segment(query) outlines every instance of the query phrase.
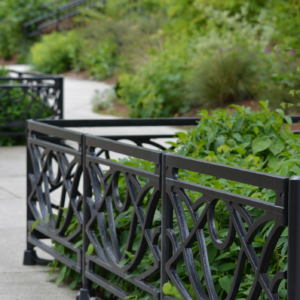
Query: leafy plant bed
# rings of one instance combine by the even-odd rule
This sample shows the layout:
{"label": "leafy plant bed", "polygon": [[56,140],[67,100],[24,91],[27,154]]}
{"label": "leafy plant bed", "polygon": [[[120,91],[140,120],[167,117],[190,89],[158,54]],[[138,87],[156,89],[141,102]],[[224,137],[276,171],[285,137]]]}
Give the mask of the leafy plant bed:
{"label": "leafy plant bed", "polygon": [[[59,282],[68,276],[74,278],[70,288],[75,288],[78,283],[82,284],[81,297],[91,298],[96,288],[108,299],[244,299],[287,299],[298,299],[297,290],[293,288],[298,277],[297,257],[298,253],[297,194],[300,190],[299,177],[289,178],[299,174],[299,140],[284,122],[298,119],[283,116],[283,111],[269,112],[266,103],[261,102],[261,112],[255,112],[236,106],[236,112],[232,116],[222,109],[208,116],[207,111],[202,111],[200,119],[179,119],[83,120],[29,121],[27,126],[28,164],[28,242],[24,263],[31,264],[40,262],[35,258],[34,246],[39,247],[56,258],[52,263],[53,269],[60,268]],[[178,132],[178,143],[169,142],[170,148],[166,150],[166,144],[160,144],[159,139],[169,139],[173,136],[114,136],[98,137],[64,129],[73,127],[156,126],[160,125],[195,126],[191,133]],[[51,238],[54,242],[54,248],[46,246],[42,238]],[[134,142],[137,146],[122,143],[117,140],[127,140]],[[147,149],[147,144],[158,148],[158,150]]]}
{"label": "leafy plant bed", "polygon": [[28,119],[55,119],[63,117],[63,78],[58,76],[52,76],[29,73],[23,73],[5,70],[4,67],[0,72],[0,146],[7,145],[21,144],[25,142],[25,121]]}

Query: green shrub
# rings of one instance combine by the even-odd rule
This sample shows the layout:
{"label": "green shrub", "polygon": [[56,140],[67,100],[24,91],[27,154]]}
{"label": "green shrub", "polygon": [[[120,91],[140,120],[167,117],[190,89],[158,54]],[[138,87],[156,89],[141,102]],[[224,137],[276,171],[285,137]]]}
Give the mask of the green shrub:
{"label": "green shrub", "polygon": [[282,102],[289,103],[295,103],[299,102],[299,95],[295,95],[295,97],[289,94],[290,90],[296,90],[300,89],[300,75],[297,71],[297,58],[294,51],[290,50],[289,51],[282,49],[278,49],[271,52],[267,51],[264,63],[261,65],[261,69],[264,70],[264,80],[260,81],[258,95],[259,99],[269,99],[271,108],[279,107]]}
{"label": "green shrub", "polygon": [[31,47],[32,62],[35,68],[39,71],[43,73],[54,73],[52,74],[62,73],[67,71],[71,68],[72,64],[72,58],[75,56],[79,56],[80,51],[82,46],[81,41],[77,39],[75,32],[71,31],[67,33],[62,33],[54,32],[48,35],[42,36],[42,41],[35,44]]}
{"label": "green shrub", "polygon": [[175,114],[187,112],[191,105],[191,101],[187,97],[186,90],[184,82],[188,72],[187,64],[188,56],[188,49],[187,44],[182,43],[180,48],[174,48],[171,43],[167,43],[165,49],[152,56],[149,62],[142,67],[134,74],[122,74],[119,79],[119,84],[120,88],[118,94],[121,100],[128,105],[130,117],[136,118],[169,117]]}
{"label": "green shrub", "polygon": [[198,63],[194,65],[194,70],[188,83],[189,90],[192,97],[196,99],[197,103],[208,106],[221,106],[225,104],[238,102],[243,100],[254,99],[256,95],[256,88],[259,83],[259,78],[257,71],[258,57],[242,49],[225,50],[221,49],[214,56],[200,59]]}
{"label": "green shrub", "polygon": [[274,27],[275,31],[273,37],[275,43],[294,48],[299,50],[299,30],[300,22],[299,13],[300,5],[299,1],[287,0],[277,0],[275,1],[266,1],[268,12],[267,16],[272,23]]}
{"label": "green shrub", "polygon": [[82,16],[78,18],[78,21],[85,21],[87,26],[76,30],[80,39],[84,40],[85,45],[87,45],[86,49],[91,49],[91,51],[83,51],[83,57],[88,52],[93,52],[92,56],[96,56],[97,49],[108,43],[113,48],[111,52],[118,58],[117,61],[118,69],[124,72],[133,72],[137,66],[144,64],[148,57],[149,52],[159,47],[159,40],[160,36],[156,34],[165,20],[159,10],[155,9],[155,1],[123,1],[115,0],[107,3],[104,7],[98,11],[92,10],[83,11]]}
{"label": "green shrub", "polygon": [[97,48],[85,52],[83,60],[85,65],[90,74],[97,79],[102,80],[100,79],[105,79],[111,76],[113,71],[116,67],[116,44],[109,40],[97,44]]}
{"label": "green shrub", "polygon": [[23,54],[27,52],[30,44],[30,40],[24,35],[22,26],[25,22],[34,18],[40,16],[40,6],[46,2],[42,0],[2,0],[0,3],[0,56],[6,59],[10,59],[12,55],[17,54]]}

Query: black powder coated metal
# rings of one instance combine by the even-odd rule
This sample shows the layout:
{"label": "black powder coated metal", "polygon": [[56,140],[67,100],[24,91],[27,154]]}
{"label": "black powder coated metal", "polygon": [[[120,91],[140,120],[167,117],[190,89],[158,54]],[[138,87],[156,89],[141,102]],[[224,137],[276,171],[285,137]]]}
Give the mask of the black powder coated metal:
{"label": "black powder coated metal", "polygon": [[[97,266],[111,272],[152,295],[155,300],[170,300],[175,298],[163,294],[162,287],[169,279],[175,285],[183,298],[189,300],[193,299],[177,274],[176,265],[183,258],[189,279],[198,299],[217,299],[210,269],[203,228],[207,223],[210,238],[217,249],[227,249],[232,245],[234,237],[239,237],[241,249],[230,291],[226,299],[235,299],[240,285],[245,263],[249,262],[255,274],[254,282],[247,299],[257,300],[263,290],[268,299],[276,300],[280,299],[277,293],[280,282],[288,277],[288,300],[300,299],[299,272],[300,227],[299,220],[300,177],[288,178],[215,164],[162,152],[163,147],[156,139],[172,137],[170,135],[114,136],[98,137],[63,128],[64,127],[158,126],[162,125],[189,126],[197,124],[199,119],[179,119],[96,120],[67,120],[27,121],[27,167],[28,179],[27,202],[27,249],[24,256],[24,264],[45,264],[46,262],[36,257],[34,246],[40,247],[60,261],[82,274],[83,287],[76,299],[87,300],[93,296],[92,283],[96,283],[111,292],[119,298],[124,299],[129,296],[124,290],[96,274],[95,270]],[[276,192],[276,203],[271,203],[185,181],[180,178],[181,170],[186,170],[272,190]],[[115,224],[114,206],[120,214],[133,207],[131,226],[126,250],[131,250],[137,226],[142,227],[142,236],[134,258],[130,262],[119,268],[120,263],[126,256],[124,250],[120,250]],[[289,230],[288,270],[278,272],[271,280],[266,273],[275,247],[283,231],[288,226]],[[220,199],[224,202],[229,212],[230,220],[229,232],[224,242],[220,239],[215,226],[214,212],[216,204]],[[109,159],[115,153],[137,158],[153,163],[155,167],[152,172],[122,164]],[[257,253],[252,244],[257,232],[269,221],[274,221],[274,225],[261,252]],[[42,243],[43,238],[50,238],[66,246],[77,254],[77,263]],[[140,264],[147,249],[151,250],[155,261],[154,265],[143,273],[132,277],[128,277]],[[191,249],[195,242],[198,246],[208,294],[206,294],[195,267],[195,258]],[[71,221],[72,216],[77,218],[79,226],[72,236],[64,237],[65,229]],[[123,175],[126,182],[126,197],[122,201],[118,192],[118,179]],[[64,205],[68,209],[65,224],[60,224],[58,219],[54,220],[53,214],[54,209],[60,217]],[[137,145],[153,144],[157,146],[158,151],[130,145],[118,141],[123,139],[132,141]],[[152,274],[158,274],[161,280],[161,289],[146,282]],[[162,225],[155,227],[153,220],[156,209],[162,210]],[[255,221],[248,212],[251,207],[259,209],[265,213]],[[81,232],[83,236],[83,247],[75,248],[72,239]],[[60,201],[55,203],[50,196],[59,188],[62,190]],[[188,210],[193,222],[192,229],[188,226],[184,210],[184,205]],[[193,203],[187,191],[201,193],[201,197]],[[181,236],[177,237],[173,230],[173,225],[176,220]],[[87,255],[87,250],[90,243],[94,246],[95,254]],[[42,220],[31,233],[31,228],[36,219]],[[55,173],[53,169],[54,160],[60,169]],[[143,203],[147,192],[150,193],[148,203]],[[201,205],[205,206],[200,216],[197,211]],[[144,184],[140,183],[142,178],[146,179]],[[100,236],[95,237],[97,229]]]}
{"label": "black powder coated metal", "polygon": [[[81,274],[82,268],[81,262],[82,256],[80,247],[75,249],[72,240],[82,233],[82,206],[83,198],[79,188],[79,183],[82,176],[82,134],[70,132],[67,130],[33,122],[28,122],[27,131],[27,214],[27,250],[24,259],[24,264],[31,264],[30,261],[27,256],[36,256],[33,247],[37,246],[60,261]],[[71,259],[56,251],[49,246],[42,242],[42,239],[49,239],[49,238],[74,251],[77,255],[77,261]],[[74,214],[78,221],[78,229],[71,235],[65,236],[66,230],[70,223]],[[48,142],[38,135],[50,134],[50,132],[58,139],[54,142]],[[51,196],[59,187],[61,190],[60,198],[54,201]],[[67,210],[64,222],[61,222],[64,207],[67,202]],[[65,140],[73,142],[76,147],[70,147],[64,144]],[[36,220],[40,220],[32,232],[31,228]],[[54,163],[58,165],[58,169],[55,171],[53,167]],[[36,260],[32,264],[39,264]]]}
{"label": "black powder coated metal", "polygon": [[[43,109],[46,109],[52,111],[52,115],[47,118],[52,119],[59,119],[63,118],[63,77],[59,76],[38,74],[21,72],[10,71],[10,77],[0,77],[0,108],[5,114],[7,118],[3,121],[0,117],[0,128],[1,129],[0,135],[25,135],[25,131],[11,131],[8,129],[17,128],[25,128],[27,116],[30,110],[32,105],[38,102],[41,107],[33,118],[35,119],[39,119]],[[1,99],[4,97],[8,97],[9,101],[17,103],[24,101],[30,99],[30,101],[27,106],[26,111],[23,111],[18,120],[13,120]],[[13,98],[10,93],[13,89],[17,88],[22,90],[21,96],[17,98]]]}
{"label": "black powder coated metal", "polygon": [[[164,270],[167,274],[162,284],[169,278],[177,288],[183,298],[191,300],[193,299],[176,272],[177,263],[183,258],[186,266],[188,276],[198,299],[218,299],[211,273],[205,239],[204,228],[207,223],[210,238],[217,249],[222,250],[228,249],[233,244],[236,234],[241,242],[241,248],[232,283],[227,299],[235,299],[240,286],[246,260],[249,262],[255,274],[255,278],[247,299],[255,300],[259,298],[262,290],[269,299],[279,299],[277,295],[278,287],[282,279],[286,278],[286,271],[277,273],[271,281],[267,275],[269,264],[277,243],[287,225],[288,182],[289,178],[249,171],[183,157],[178,157],[165,153],[165,166],[167,170],[165,180],[165,191],[163,200],[166,204],[161,218],[168,223],[162,228],[166,236],[162,248],[163,253],[165,245],[171,244],[173,252],[169,250],[165,262]],[[199,173],[274,190],[276,194],[276,200],[275,204],[203,186],[181,180],[178,171],[181,169]],[[215,225],[215,206],[220,199],[224,202],[229,212],[230,217],[229,232],[224,242],[220,238]],[[252,244],[258,230],[271,220],[275,223],[259,256]],[[208,294],[207,296],[197,273],[192,247],[196,241],[198,245]],[[255,221],[250,215],[248,210],[253,207],[265,211],[264,215]],[[173,229],[173,210],[175,213],[180,233],[180,243]],[[193,222],[193,229],[190,230],[185,216],[184,205],[188,210]],[[186,191],[193,191],[203,194],[194,203]],[[202,205],[206,205],[200,216],[197,211]],[[243,222],[247,222],[248,228],[247,230]]]}

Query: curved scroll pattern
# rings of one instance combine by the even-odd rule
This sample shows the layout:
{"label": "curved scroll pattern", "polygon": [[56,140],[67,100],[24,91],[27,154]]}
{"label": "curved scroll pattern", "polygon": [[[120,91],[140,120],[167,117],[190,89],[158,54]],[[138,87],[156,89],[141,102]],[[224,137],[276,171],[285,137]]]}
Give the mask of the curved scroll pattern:
{"label": "curved scroll pattern", "polygon": [[[173,253],[166,263],[166,270],[169,277],[183,298],[188,300],[199,299],[209,299],[218,300],[218,293],[216,289],[209,258],[209,253],[207,247],[207,239],[211,241],[214,247],[219,250],[228,250],[238,238],[240,249],[234,275],[226,299],[231,300],[236,299],[244,274],[246,264],[250,264],[254,275],[254,279],[247,299],[258,300],[263,292],[268,299],[279,299],[278,288],[281,281],[287,278],[287,271],[279,271],[270,279],[268,273],[271,259],[274,253],[278,241],[286,227],[284,216],[284,208],[260,201],[254,201],[249,198],[241,196],[237,195],[203,187],[199,185],[191,184],[178,180],[178,174],[175,170],[169,172],[171,178],[167,180],[166,195],[175,217],[179,233],[178,236],[172,228],[167,228],[167,237],[173,247]],[[228,210],[229,220],[227,227],[228,231],[224,238],[220,237],[216,225],[215,214],[216,206],[221,198],[224,206]],[[259,250],[253,246],[254,240],[259,231],[270,221],[274,223],[263,246]],[[184,262],[190,283],[194,292],[193,297],[178,273],[178,264]],[[254,219],[249,212],[254,208],[259,208],[262,212],[260,216]],[[203,194],[198,200],[194,201],[189,196],[192,191]],[[199,276],[196,266],[196,260],[200,261],[204,277]],[[277,193],[277,203],[282,203],[282,193]],[[198,251],[194,251],[197,244]],[[248,205],[244,205],[246,199]]]}
{"label": "curved scroll pattern", "polygon": [[[159,299],[159,289],[146,282],[152,276],[158,275],[160,268],[161,253],[158,244],[161,231],[160,222],[154,222],[155,213],[160,203],[159,177],[155,174],[132,168],[100,158],[93,155],[87,159],[88,174],[93,194],[86,198],[90,212],[90,217],[86,230],[89,241],[94,247],[95,251],[93,255],[87,255],[87,261],[92,262],[113,273],[143,290],[152,295],[155,299]],[[129,214],[128,238],[121,250],[120,237],[120,233],[125,228],[116,225],[125,214]],[[153,257],[154,263],[147,270],[140,271],[139,267],[146,254],[149,255],[150,252]],[[133,253],[133,257],[123,266],[123,261],[128,259],[128,252]],[[128,293],[119,291],[120,298],[123,299],[127,297]],[[105,173],[102,166],[110,167]],[[98,283],[96,277],[90,278]],[[135,276],[128,276],[135,273]],[[158,168],[155,173],[159,173]],[[136,238],[140,236],[139,240]]]}
{"label": "curved scroll pattern", "polygon": [[52,239],[77,253],[77,263],[74,261],[64,262],[80,273],[81,267],[80,249],[74,249],[75,239],[79,237],[82,233],[82,212],[83,198],[79,186],[82,175],[81,157],[79,153],[69,147],[65,148],[51,143],[36,139],[28,138],[28,149],[30,156],[30,161],[31,171],[28,175],[30,185],[28,197],[28,206],[31,212],[32,218],[29,222],[29,228],[31,228],[35,220],[40,220],[34,231],[29,236],[29,242],[37,246],[41,243],[36,235],[36,231]]}
{"label": "curved scroll pattern", "polygon": [[[0,109],[2,113],[0,115],[0,125],[7,127],[22,127],[27,119],[51,118],[52,119],[62,118],[62,89],[61,78],[36,78],[0,78]],[[18,119],[17,120],[15,110],[19,111]],[[12,113],[12,106],[15,112]]]}

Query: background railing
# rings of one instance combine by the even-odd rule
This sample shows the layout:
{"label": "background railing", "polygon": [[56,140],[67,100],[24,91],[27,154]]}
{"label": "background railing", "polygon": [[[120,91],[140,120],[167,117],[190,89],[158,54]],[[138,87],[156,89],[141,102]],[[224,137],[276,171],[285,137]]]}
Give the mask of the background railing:
{"label": "background railing", "polygon": [[9,76],[4,77],[0,77],[0,135],[25,135],[25,126],[27,118],[38,119],[42,118],[51,119],[63,119],[63,77],[59,76],[9,71]]}
{"label": "background railing", "polygon": [[65,1],[61,0],[42,6],[41,11],[42,15],[32,20],[25,22],[23,26],[25,34],[29,37],[33,37],[40,34],[44,33],[48,33],[54,30],[58,31],[63,30],[71,29],[73,26],[72,22],[72,18],[80,13],[80,8],[93,8],[100,2],[96,0],[83,0]]}
{"label": "background railing", "polygon": [[[34,246],[40,248],[82,275],[83,288],[78,299],[89,299],[93,294],[92,283],[96,283],[119,298],[124,299],[129,296],[128,292],[100,275],[109,272],[118,278],[149,294],[155,299],[176,299],[161,292],[163,285],[171,280],[183,299],[218,299],[213,280],[205,240],[210,239],[212,246],[220,250],[228,250],[236,239],[241,245],[234,276],[226,299],[235,299],[243,277],[245,264],[250,264],[254,277],[247,299],[258,299],[262,291],[268,299],[279,299],[278,288],[282,280],[288,279],[288,299],[300,299],[300,289],[296,281],[300,279],[299,264],[300,228],[299,217],[300,177],[289,178],[211,163],[115,141],[124,138],[138,145],[162,145],[161,149],[165,149],[164,140],[172,135],[115,136],[110,138],[98,137],[65,129],[78,127],[149,126],[195,126],[199,118],[189,119],[170,119],[92,120],[55,120],[27,121],[27,171],[28,175],[27,190],[27,247],[24,258],[24,265],[47,263],[36,257]],[[213,176],[219,179],[270,190],[276,195],[273,203],[202,185],[197,181],[191,183],[182,176],[186,172]],[[288,242],[288,270],[280,270],[270,279],[267,273],[271,258],[283,231],[287,226],[289,231]],[[228,212],[228,235],[220,237],[215,224],[215,209],[219,200]],[[274,223],[266,242],[260,249],[254,248],[254,237],[268,221]],[[126,245],[121,247],[119,219],[126,214],[130,215],[129,233],[126,239]],[[42,242],[49,238],[69,249],[71,254],[61,253]],[[179,262],[184,265],[185,274],[192,286],[194,298],[184,284],[177,268]],[[114,159],[124,157],[141,160],[148,168],[124,164]],[[151,265],[140,271],[139,266],[143,265],[146,253],[154,258]],[[195,265],[201,261],[203,277],[199,277]],[[261,211],[258,218],[253,218],[249,212],[254,209]],[[75,246],[81,233],[84,242],[80,248]],[[150,277],[158,279],[159,285],[154,285],[149,282]],[[126,262],[128,252],[134,253],[132,258]],[[67,232],[72,224],[76,224],[71,234]],[[94,250],[88,254],[90,243]],[[156,217],[157,212],[161,215],[160,222]],[[195,247],[200,257],[195,257]],[[32,225],[40,221],[32,231]],[[203,230],[207,224],[208,233]]]}

